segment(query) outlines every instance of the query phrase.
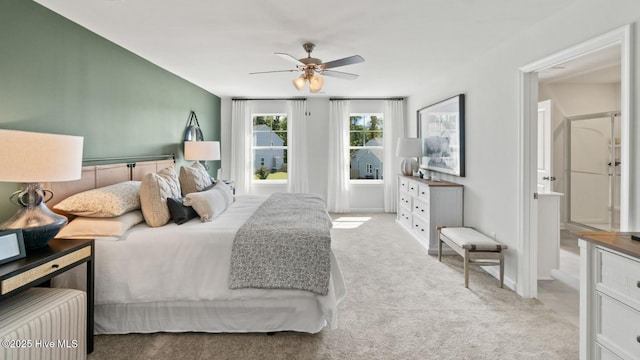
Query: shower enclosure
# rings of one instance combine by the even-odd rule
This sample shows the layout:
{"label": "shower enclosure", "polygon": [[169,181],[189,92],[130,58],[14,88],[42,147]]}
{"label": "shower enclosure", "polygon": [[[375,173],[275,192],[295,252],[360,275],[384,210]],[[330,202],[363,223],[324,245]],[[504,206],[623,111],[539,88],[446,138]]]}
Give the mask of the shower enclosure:
{"label": "shower enclosure", "polygon": [[567,208],[568,220],[572,225],[583,228],[610,231],[618,231],[620,226],[620,134],[620,112],[607,112],[603,113],[575,116],[566,118],[568,138],[568,165],[567,169],[568,191]]}

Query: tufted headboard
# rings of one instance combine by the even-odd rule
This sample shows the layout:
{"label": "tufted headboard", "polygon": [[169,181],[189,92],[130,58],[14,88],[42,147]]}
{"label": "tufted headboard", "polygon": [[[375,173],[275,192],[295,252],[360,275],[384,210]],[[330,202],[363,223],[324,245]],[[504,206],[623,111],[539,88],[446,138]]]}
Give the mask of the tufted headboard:
{"label": "tufted headboard", "polygon": [[119,163],[104,165],[97,165],[83,166],[81,179],[72,181],[45,183],[44,187],[53,191],[54,197],[46,205],[51,209],[55,205],[66,198],[77,193],[126,181],[135,180],[140,181],[148,173],[158,171],[168,167],[175,166],[175,159],[165,159],[161,160]]}

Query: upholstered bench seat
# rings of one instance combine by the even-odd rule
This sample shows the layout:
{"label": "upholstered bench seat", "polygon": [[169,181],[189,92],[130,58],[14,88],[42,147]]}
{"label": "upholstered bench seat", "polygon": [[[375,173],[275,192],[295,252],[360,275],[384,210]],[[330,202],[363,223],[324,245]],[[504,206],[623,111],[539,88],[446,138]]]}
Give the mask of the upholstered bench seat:
{"label": "upholstered bench seat", "polygon": [[52,288],[33,288],[0,302],[0,339],[2,343],[0,347],[0,359],[12,360],[17,359],[60,359],[71,360],[86,359],[86,293],[80,290]]}
{"label": "upholstered bench seat", "polygon": [[470,227],[451,227],[441,226],[437,228],[439,232],[438,251],[438,258],[441,262],[442,248],[442,243],[445,243],[463,257],[464,265],[465,287],[468,288],[469,276],[469,264],[482,265],[480,266],[496,265],[500,267],[500,287],[503,288],[504,278],[504,259],[502,251],[508,248],[508,247],[481,233]]}

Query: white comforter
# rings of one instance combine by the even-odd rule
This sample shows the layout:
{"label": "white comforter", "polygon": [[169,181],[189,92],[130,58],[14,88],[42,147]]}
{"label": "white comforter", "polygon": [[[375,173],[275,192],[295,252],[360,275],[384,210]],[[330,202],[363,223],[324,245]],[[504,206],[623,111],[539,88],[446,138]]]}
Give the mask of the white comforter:
{"label": "white comforter", "polygon": [[[172,223],[158,228],[151,228],[143,223],[132,228],[119,240],[96,240],[95,251],[95,304],[124,304],[160,301],[181,301],[263,299],[282,299],[286,301],[305,298],[316,298],[319,306],[330,324],[335,321],[337,303],[346,293],[343,280],[337,263],[332,253],[331,280],[328,295],[322,296],[303,290],[229,289],[229,275],[231,252],[235,232],[266,198],[257,196],[237,196],[235,201],[228,209],[212,222],[203,223],[194,219],[182,225]],[[77,276],[64,278],[56,281],[56,286],[78,287],[83,283]]]}

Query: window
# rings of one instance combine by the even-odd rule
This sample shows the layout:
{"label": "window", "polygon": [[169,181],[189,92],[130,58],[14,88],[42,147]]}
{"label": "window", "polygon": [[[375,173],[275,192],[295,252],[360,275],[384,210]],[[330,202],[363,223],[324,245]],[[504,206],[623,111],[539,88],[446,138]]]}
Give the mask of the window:
{"label": "window", "polygon": [[358,113],[350,115],[350,180],[382,180],[383,158],[384,149],[383,146],[383,115],[379,113]]}
{"label": "window", "polygon": [[252,151],[253,175],[252,180],[255,182],[282,182],[287,180],[287,114],[252,114]]}

